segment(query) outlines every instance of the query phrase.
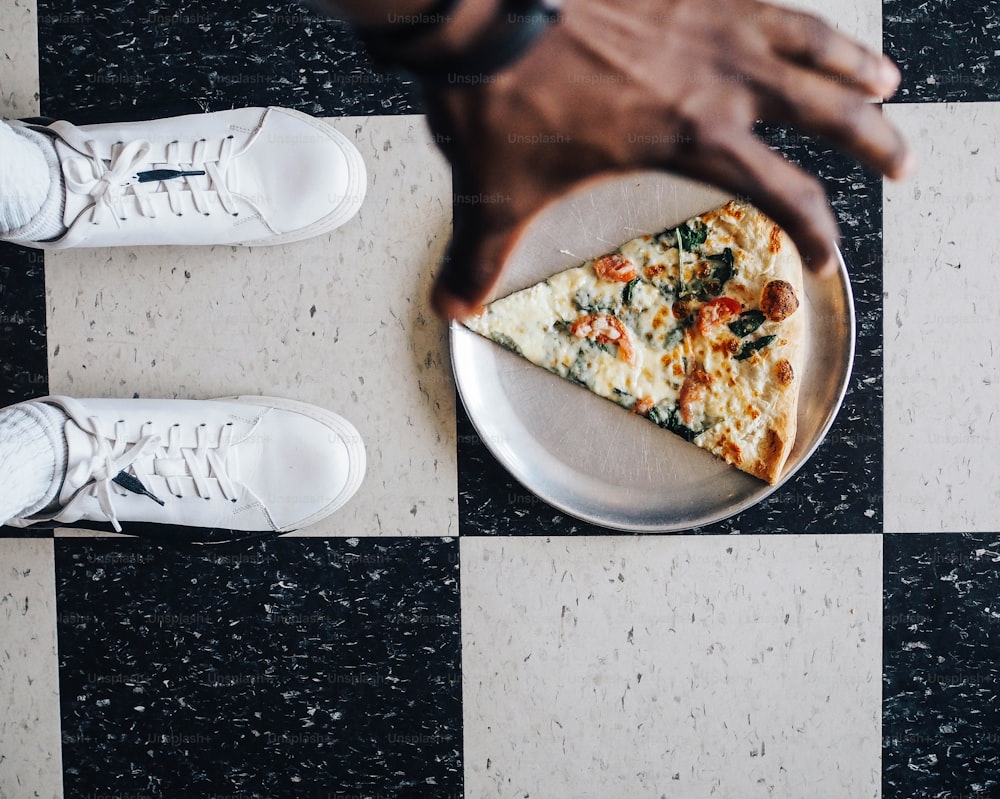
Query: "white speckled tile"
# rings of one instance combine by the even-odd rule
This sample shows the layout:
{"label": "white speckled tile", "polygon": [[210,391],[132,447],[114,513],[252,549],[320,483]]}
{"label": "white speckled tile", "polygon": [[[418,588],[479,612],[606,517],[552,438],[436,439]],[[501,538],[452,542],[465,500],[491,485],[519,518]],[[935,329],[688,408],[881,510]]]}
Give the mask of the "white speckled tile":
{"label": "white speckled tile", "polygon": [[52,539],[0,539],[0,693],[3,709],[0,713],[0,799],[19,799],[23,797],[62,797],[62,763],[53,543]]}
{"label": "white speckled tile", "polygon": [[812,13],[823,18],[835,26],[840,32],[857,40],[876,52],[882,52],[882,0],[842,0],[833,7],[827,0],[786,0],[780,4]]}
{"label": "white speckled tile", "polygon": [[877,797],[880,793],[882,568],[880,536],[823,536],[462,539],[461,553],[466,792],[471,797],[742,797]]}
{"label": "white speckled tile", "polygon": [[970,103],[959,105],[891,105],[885,113],[906,133],[918,151],[920,163],[916,178],[900,184],[886,183],[884,196],[885,488],[885,532],[991,532],[1000,528],[1000,382],[1000,228],[990,218],[998,196],[1000,108],[995,104]]}
{"label": "white speckled tile", "polygon": [[37,13],[36,0],[6,0],[0,7],[0,81],[0,118],[21,118],[39,115],[39,91]]}
{"label": "white speckled tile", "polygon": [[356,423],[368,447],[368,473],[363,486],[346,507],[301,535],[445,535],[457,533],[454,388],[447,353],[446,325],[432,314],[427,300],[434,272],[451,232],[451,175],[419,116],[330,119],[358,145],[369,170],[369,190],[359,215],[329,235],[286,246],[266,248],[203,248],[85,249],[47,254],[46,265],[50,391],[78,396],[128,396],[203,398],[241,393],[284,396],[328,407]]}

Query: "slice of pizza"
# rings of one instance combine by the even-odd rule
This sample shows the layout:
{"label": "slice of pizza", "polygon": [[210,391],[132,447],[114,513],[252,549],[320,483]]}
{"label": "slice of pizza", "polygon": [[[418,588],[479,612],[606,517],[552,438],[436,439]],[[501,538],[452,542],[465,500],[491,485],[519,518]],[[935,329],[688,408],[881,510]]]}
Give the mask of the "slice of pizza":
{"label": "slice of pizza", "polygon": [[803,293],[801,261],[793,244],[780,227],[752,205],[736,200],[676,226],[631,240],[613,251],[493,302],[463,322],[466,326],[542,367],[655,422],[732,465],[772,484],[778,481],[795,439],[799,378],[806,335],[803,312],[798,310]]}

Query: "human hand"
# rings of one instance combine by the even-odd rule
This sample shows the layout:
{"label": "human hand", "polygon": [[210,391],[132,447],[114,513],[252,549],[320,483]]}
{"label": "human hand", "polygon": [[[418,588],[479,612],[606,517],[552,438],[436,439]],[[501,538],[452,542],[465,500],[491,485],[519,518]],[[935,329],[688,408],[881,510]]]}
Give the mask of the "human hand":
{"label": "human hand", "polygon": [[780,223],[794,240],[808,268],[818,273],[833,271],[838,228],[819,182],[788,162],[752,134],[757,119],[785,123],[822,136],[891,179],[904,176],[913,166],[912,152],[871,99],[890,96],[899,85],[899,72],[887,58],[862,47],[811,15],[750,0],[566,0],[560,21],[518,63],[475,87],[427,88],[430,123],[454,169],[455,233],[433,293],[433,305],[450,319],[467,315],[485,300],[521,227],[538,209],[584,180],[599,174],[645,168],[663,169],[710,183],[747,198]]}

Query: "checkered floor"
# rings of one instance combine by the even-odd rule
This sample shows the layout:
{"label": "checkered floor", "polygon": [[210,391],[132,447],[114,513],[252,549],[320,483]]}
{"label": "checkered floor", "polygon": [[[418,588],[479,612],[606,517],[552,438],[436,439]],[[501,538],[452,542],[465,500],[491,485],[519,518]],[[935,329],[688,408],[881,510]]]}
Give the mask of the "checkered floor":
{"label": "checkered floor", "polygon": [[962,0],[846,0],[834,9],[799,1],[902,64],[905,85],[884,111],[912,138],[922,161],[915,180],[886,184],[812,138],[764,126],[760,136],[822,177],[841,222],[857,312],[857,355],[845,405],[824,444],[796,476],[763,504],[728,520],[682,534],[627,536],[577,521],[541,502],[499,467],[456,399],[445,330],[424,301],[451,227],[451,174],[430,141],[412,85],[374,70],[343,24],[279,0],[19,0],[0,9],[0,111],[5,117],[50,116],[85,123],[278,104],[328,118],[357,144],[369,167],[369,193],[359,217],[326,238],[265,250],[157,248],[40,253],[0,247],[0,369],[7,403],[41,395],[206,397],[242,393],[280,394],[332,407],[358,424],[369,448],[369,477],[351,504],[319,528],[265,543],[204,547],[74,532],[0,532],[0,798],[41,797],[352,797],[863,797],[959,799],[1000,796],[997,621],[1000,617],[1000,426],[1000,235],[988,212],[1000,192],[1000,23],[995,4]]}

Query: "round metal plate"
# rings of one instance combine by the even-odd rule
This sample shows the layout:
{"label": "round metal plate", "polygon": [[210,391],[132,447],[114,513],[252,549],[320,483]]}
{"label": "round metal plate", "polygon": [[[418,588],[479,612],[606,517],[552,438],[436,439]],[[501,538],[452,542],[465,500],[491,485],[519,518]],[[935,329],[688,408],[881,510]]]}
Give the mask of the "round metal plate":
{"label": "round metal plate", "polygon": [[[772,486],[739,471],[645,419],[527,362],[454,322],[451,327],[451,356],[460,396],[480,437],[496,458],[520,483],[550,504],[575,517],[605,527],[636,532],[669,532],[710,524],[735,514],[767,498],[806,462],[830,428],[846,392],[854,357],[855,321],[853,298],[843,258],[834,278],[804,277],[805,298],[801,308],[807,316],[807,341],[800,394],[796,441],[779,484]],[[612,249],[638,235],[659,231],[726,202],[729,196],[698,183],[662,173],[641,173],[598,181],[545,208],[529,224],[513,249],[494,296],[503,296]]]}

